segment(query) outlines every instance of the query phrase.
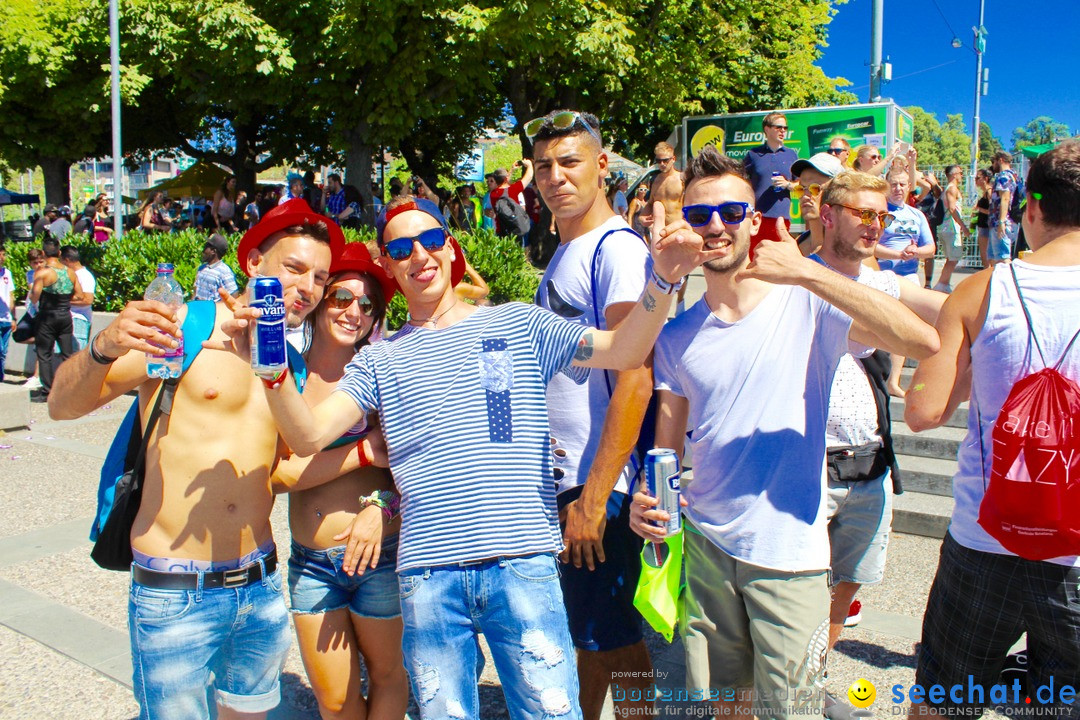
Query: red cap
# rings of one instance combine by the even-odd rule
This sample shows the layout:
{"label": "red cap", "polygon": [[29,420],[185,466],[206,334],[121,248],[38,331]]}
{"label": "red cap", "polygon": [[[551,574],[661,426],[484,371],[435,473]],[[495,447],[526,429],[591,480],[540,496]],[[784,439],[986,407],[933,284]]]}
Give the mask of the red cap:
{"label": "red cap", "polygon": [[259,248],[268,237],[289,227],[300,225],[312,225],[322,222],[328,227],[331,253],[331,265],[341,256],[346,243],[344,235],[338,224],[331,219],[317,213],[302,199],[296,198],[287,201],[267,212],[257,224],[246,232],[240,242],[237,251],[239,265],[247,276],[253,276],[248,267],[248,256],[251,250]]}
{"label": "red cap", "polygon": [[331,276],[345,272],[367,273],[379,284],[388,305],[396,291],[397,286],[393,279],[389,277],[382,267],[372,259],[369,250],[362,242],[346,243],[340,256],[332,262],[329,272]]}

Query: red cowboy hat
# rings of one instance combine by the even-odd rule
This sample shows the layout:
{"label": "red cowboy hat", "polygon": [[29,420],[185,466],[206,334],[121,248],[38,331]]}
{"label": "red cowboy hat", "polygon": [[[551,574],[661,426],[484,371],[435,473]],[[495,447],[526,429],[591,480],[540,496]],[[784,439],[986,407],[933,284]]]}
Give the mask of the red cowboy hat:
{"label": "red cowboy hat", "polygon": [[304,200],[298,198],[287,201],[270,210],[257,224],[245,233],[238,246],[237,255],[240,267],[248,277],[252,276],[248,263],[248,256],[251,250],[259,248],[268,237],[289,227],[300,225],[313,225],[321,222],[325,224],[329,231],[329,243],[331,251],[331,265],[340,256],[344,249],[346,241],[343,232],[335,221],[314,211]]}
{"label": "red cowboy hat", "polygon": [[332,262],[329,272],[331,276],[345,272],[368,273],[379,285],[388,305],[396,291],[397,286],[380,265],[373,260],[368,249],[362,242],[346,243],[340,256]]}

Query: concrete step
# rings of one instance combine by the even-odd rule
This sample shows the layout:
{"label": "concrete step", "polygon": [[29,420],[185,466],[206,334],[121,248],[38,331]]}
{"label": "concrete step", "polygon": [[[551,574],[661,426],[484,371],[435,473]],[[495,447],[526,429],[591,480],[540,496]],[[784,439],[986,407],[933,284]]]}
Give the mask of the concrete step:
{"label": "concrete step", "polygon": [[[943,427],[967,428],[968,414],[969,404],[963,401],[946,421]],[[890,411],[894,424],[903,422],[906,406],[904,398],[895,398],[891,398]]]}
{"label": "concrete step", "polygon": [[916,492],[906,492],[893,498],[893,518],[892,527],[894,532],[937,538],[943,538],[949,525],[954,502],[952,498],[939,495]]}
{"label": "concrete step", "polygon": [[897,455],[897,460],[902,473],[902,481],[905,492],[915,492],[952,497],[952,480],[957,468],[957,461],[953,460],[906,455]]}
{"label": "concrete step", "polygon": [[919,433],[912,432],[906,423],[894,421],[892,425],[892,433],[894,449],[898,455],[907,455],[956,461],[958,450],[966,435],[966,430],[961,428],[945,426]]}

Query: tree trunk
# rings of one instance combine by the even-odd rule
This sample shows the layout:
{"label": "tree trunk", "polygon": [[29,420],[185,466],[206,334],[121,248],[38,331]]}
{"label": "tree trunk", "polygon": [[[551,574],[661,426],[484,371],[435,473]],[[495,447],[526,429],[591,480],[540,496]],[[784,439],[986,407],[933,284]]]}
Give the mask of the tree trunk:
{"label": "tree trunk", "polygon": [[44,177],[45,189],[45,202],[59,206],[68,205],[70,201],[70,187],[69,170],[71,163],[63,158],[41,158],[40,163]]}
{"label": "tree trunk", "polygon": [[345,182],[354,185],[359,191],[362,198],[363,215],[362,222],[374,224],[375,216],[372,196],[373,148],[367,139],[368,129],[367,123],[362,123],[356,128],[346,134],[347,147],[345,157]]}
{"label": "tree trunk", "polygon": [[254,197],[256,186],[258,148],[256,146],[256,140],[258,129],[258,124],[247,125],[234,124],[235,146],[231,168],[237,180],[237,189],[245,191],[249,197]]}

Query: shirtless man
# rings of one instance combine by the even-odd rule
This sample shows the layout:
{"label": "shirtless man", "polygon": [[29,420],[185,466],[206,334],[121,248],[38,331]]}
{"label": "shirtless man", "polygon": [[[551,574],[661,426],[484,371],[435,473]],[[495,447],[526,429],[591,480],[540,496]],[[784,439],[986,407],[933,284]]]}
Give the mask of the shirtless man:
{"label": "shirtless man", "polygon": [[[655,146],[654,153],[654,163],[660,167],[660,171],[654,178],[651,185],[649,197],[651,202],[659,202],[663,204],[665,211],[665,217],[677,217],[681,212],[682,206],[683,184],[682,176],[675,166],[675,151],[671,145],[662,141]],[[687,286],[685,282],[680,288],[677,297],[676,313],[680,313],[684,307],[684,302]],[[642,224],[649,228],[652,223],[652,215],[643,212]]]}
{"label": "shirtless man", "polygon": [[[273,499],[270,478],[279,438],[264,397],[263,383],[243,360],[230,353],[203,349],[177,385],[170,418],[161,418],[147,450],[143,500],[130,535],[134,557],[129,612],[135,695],[141,706],[140,717],[208,717],[207,692],[213,671],[219,718],[261,718],[280,701],[279,676],[291,641],[270,521]],[[133,301],[84,349],[59,368],[49,406],[52,419],[75,419],[136,388],[144,417],[161,383],[147,377],[145,352],[162,353],[151,341],[176,346],[186,312],[154,301]],[[246,274],[276,276],[281,280],[288,325],[295,328],[320,301],[332,259],[341,253],[345,240],[338,226],[315,213],[303,200],[293,199],[273,209],[243,237],[237,252]],[[218,302],[215,329],[233,314],[227,304]]]}

